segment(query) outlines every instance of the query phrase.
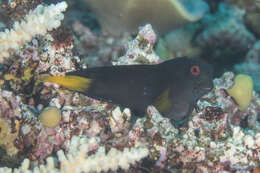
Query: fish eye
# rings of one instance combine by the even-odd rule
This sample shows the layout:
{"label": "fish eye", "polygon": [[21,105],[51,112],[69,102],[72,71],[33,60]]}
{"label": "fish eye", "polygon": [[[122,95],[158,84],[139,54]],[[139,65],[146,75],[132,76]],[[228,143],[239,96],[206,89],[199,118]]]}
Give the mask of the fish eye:
{"label": "fish eye", "polygon": [[193,76],[198,76],[200,73],[200,67],[197,65],[193,65],[192,67],[191,65],[190,71]]}

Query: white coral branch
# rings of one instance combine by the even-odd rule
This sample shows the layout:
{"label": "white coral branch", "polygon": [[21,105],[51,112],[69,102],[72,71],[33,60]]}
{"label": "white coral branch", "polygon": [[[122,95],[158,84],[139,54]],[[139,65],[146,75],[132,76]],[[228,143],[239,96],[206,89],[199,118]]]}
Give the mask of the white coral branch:
{"label": "white coral branch", "polygon": [[[57,153],[60,166],[58,169],[55,165],[55,159],[52,157],[47,158],[47,164],[36,167],[32,170],[29,170],[30,164],[29,159],[25,159],[22,164],[20,168],[14,170],[15,173],[24,173],[22,172],[31,173],[76,173],[103,172],[110,170],[114,171],[120,168],[124,169],[128,169],[130,165],[138,161],[147,156],[148,156],[149,152],[148,148],[144,146],[140,147],[134,147],[130,149],[126,148],[122,151],[117,150],[113,148],[106,154],[104,147],[99,147],[98,151],[94,154],[88,157],[88,152],[91,151],[91,147],[98,146],[98,142],[93,138],[89,139],[85,137],[81,138],[77,136],[73,136],[68,154],[64,154],[63,150],[58,151]],[[5,173],[12,172],[12,168],[0,168],[0,173]]]}
{"label": "white coral branch", "polygon": [[17,50],[26,43],[32,40],[33,37],[37,35],[45,35],[47,31],[50,31],[60,26],[60,22],[64,17],[65,16],[61,13],[66,10],[67,6],[67,2],[62,2],[55,4],[57,5],[52,4],[48,6],[38,5],[34,11],[29,14],[26,15],[23,21],[19,22],[15,22],[12,29],[7,29],[3,32],[0,32],[0,62],[3,62],[4,58],[5,58],[9,57],[11,52],[15,50]]}
{"label": "white coral branch", "polygon": [[62,150],[61,149],[58,153],[59,160],[61,161],[61,166],[60,171],[65,173],[74,172],[98,172],[111,170],[114,171],[120,168],[124,169],[128,169],[130,165],[140,160],[148,155],[148,149],[143,147],[141,148],[130,148],[132,149],[125,148],[122,152],[113,148],[106,154],[105,153],[105,149],[104,147],[100,147],[98,151],[95,155],[86,158],[86,151],[80,153],[75,157],[71,157],[71,154],[70,156],[66,158]]}

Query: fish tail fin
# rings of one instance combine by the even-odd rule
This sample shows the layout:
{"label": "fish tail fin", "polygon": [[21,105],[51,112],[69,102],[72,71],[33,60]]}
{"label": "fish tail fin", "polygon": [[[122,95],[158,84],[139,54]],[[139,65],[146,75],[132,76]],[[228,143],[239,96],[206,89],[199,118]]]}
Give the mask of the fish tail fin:
{"label": "fish tail fin", "polygon": [[75,91],[82,92],[86,92],[90,86],[91,84],[91,79],[83,77],[72,75],[67,75],[65,76],[47,76],[42,79],[41,78],[41,82],[46,82],[55,83],[64,87],[70,90]]}

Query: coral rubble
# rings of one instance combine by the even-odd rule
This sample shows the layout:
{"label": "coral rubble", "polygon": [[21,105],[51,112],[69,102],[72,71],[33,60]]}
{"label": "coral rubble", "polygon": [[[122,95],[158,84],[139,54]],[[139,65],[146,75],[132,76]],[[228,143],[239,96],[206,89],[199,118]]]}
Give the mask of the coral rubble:
{"label": "coral rubble", "polygon": [[148,24],[143,27],[140,28],[140,31],[136,38],[132,41],[128,42],[127,46],[126,44],[126,50],[127,48],[126,54],[118,59],[117,62],[114,62],[113,65],[120,65],[139,64],[155,64],[160,62],[162,60],[154,53],[153,46],[157,39],[157,37],[150,24]]}
{"label": "coral rubble", "polygon": [[[42,34],[38,34],[25,41],[18,43],[23,45],[15,49],[5,49],[10,58],[4,59],[3,70],[0,74],[1,78],[0,83],[1,88],[0,103],[0,152],[4,150],[6,154],[0,154],[0,173],[5,172],[110,172],[118,171],[127,173],[140,172],[212,172],[243,172],[247,173],[260,167],[260,125],[259,121],[260,109],[260,99],[258,94],[250,88],[251,97],[248,101],[246,107],[241,109],[236,97],[228,91],[235,85],[235,74],[231,72],[226,72],[219,78],[214,79],[214,89],[198,101],[196,109],[192,113],[187,125],[177,128],[152,105],[147,108],[146,116],[141,118],[135,117],[128,108],[122,109],[111,104],[93,99],[79,93],[67,90],[55,84],[38,82],[48,75],[61,75],[72,70],[87,68],[87,64],[72,52],[75,45],[73,41],[73,33],[67,31],[64,26],[60,27],[53,31],[44,30]],[[126,44],[126,51],[125,55],[114,60],[113,65],[148,64],[155,64],[162,61],[153,49],[158,38],[150,24],[141,27],[137,37]],[[38,7],[29,16],[40,8],[45,15],[46,9],[51,8],[50,14],[58,10],[59,21],[55,21],[55,28],[60,25],[61,13],[66,7],[65,3],[60,2],[58,6]],[[257,42],[246,58],[250,62],[259,62],[259,46]],[[200,33],[197,42],[204,41],[214,37],[214,29],[209,26],[209,30]],[[249,42],[253,44],[255,38],[243,30],[239,32],[239,39],[243,38],[242,46]],[[11,156],[10,162],[20,162],[20,168],[9,164],[3,165],[1,161],[7,156]],[[96,37],[90,30],[85,34],[87,40],[95,41]],[[35,15],[37,20],[46,22],[41,15]],[[241,28],[241,22],[235,21],[234,27]],[[78,32],[87,30],[78,24],[73,26],[81,27]],[[189,35],[184,42],[190,42],[193,36]],[[50,125],[51,118],[55,118],[56,123]],[[244,92],[244,88],[239,85],[238,90]],[[45,112],[54,107],[54,112]],[[25,34],[31,35],[28,30]],[[233,20],[228,18],[228,23]],[[237,11],[241,17],[241,11]]]}

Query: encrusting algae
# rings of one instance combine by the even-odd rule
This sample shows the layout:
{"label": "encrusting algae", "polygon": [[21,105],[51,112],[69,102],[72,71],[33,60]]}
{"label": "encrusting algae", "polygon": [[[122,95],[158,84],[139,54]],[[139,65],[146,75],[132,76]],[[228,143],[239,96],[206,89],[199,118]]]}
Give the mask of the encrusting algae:
{"label": "encrusting algae", "polygon": [[240,74],[236,76],[234,80],[234,84],[231,88],[227,90],[228,94],[233,97],[239,106],[240,111],[241,110],[243,110],[247,109],[251,102],[253,94],[253,81],[251,77],[247,75],[241,74]]}
{"label": "encrusting algae", "polygon": [[[8,155],[12,156],[16,154],[17,154],[18,150],[14,145],[16,137],[17,139],[18,137],[18,133],[19,129],[15,129],[15,132],[13,133],[12,134],[11,130],[8,125],[4,120],[0,118],[0,147],[3,147],[6,151]],[[19,122],[14,122],[17,123]]]}
{"label": "encrusting algae", "polygon": [[44,110],[40,113],[39,117],[40,121],[43,125],[47,127],[52,128],[57,127],[61,120],[61,113],[60,109],[59,109],[56,107],[50,106],[52,107],[48,107],[44,108]]}

